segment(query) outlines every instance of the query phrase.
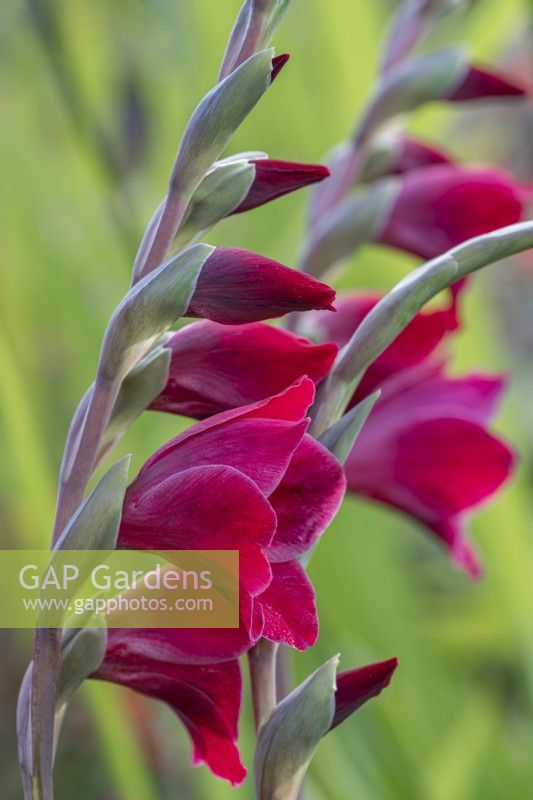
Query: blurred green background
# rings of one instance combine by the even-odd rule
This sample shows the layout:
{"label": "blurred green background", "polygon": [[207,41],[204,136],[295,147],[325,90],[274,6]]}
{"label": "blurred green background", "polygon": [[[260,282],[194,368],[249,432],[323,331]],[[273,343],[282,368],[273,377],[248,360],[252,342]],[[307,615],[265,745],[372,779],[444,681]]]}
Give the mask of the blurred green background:
{"label": "blurred green background", "polygon": [[[0,166],[3,190],[0,196],[0,518],[2,547],[45,546],[49,540],[57,472],[68,421],[78,399],[93,377],[100,339],[110,313],[127,286],[131,263],[145,223],[162,194],[181,130],[199,98],[211,87],[239,1],[224,0],[1,0],[0,13]],[[472,525],[488,570],[486,580],[473,586],[453,570],[442,553],[403,517],[349,499],[320,547],[310,570],[320,598],[321,636],[318,646],[293,660],[299,679],[340,650],[343,668],[396,655],[402,662],[391,688],[323,742],[310,770],[309,800],[521,800],[530,797],[533,784],[533,532],[531,528],[531,419],[527,329],[505,338],[506,318],[533,288],[533,268],[521,265],[522,290],[513,298],[517,266],[496,267],[470,290],[466,310],[467,329],[455,345],[458,367],[504,368],[517,378],[498,427],[521,451],[522,463],[517,480]],[[290,64],[234,138],[230,152],[260,148],[275,157],[314,162],[346,134],[372,85],[385,23],[392,4],[382,0],[295,0],[274,42],[278,50],[292,53]],[[190,770],[188,742],[179,723],[166,710],[112,686],[90,683],[79,694],[65,725],[57,766],[57,797],[84,800],[217,800],[252,797],[250,779],[235,793],[203,769]],[[527,147],[528,139],[515,134],[512,117],[474,112],[432,107],[416,115],[414,128],[464,154],[504,160]],[[289,264],[294,263],[304,225],[305,195],[301,193],[222,223],[208,241],[252,249]],[[459,22],[441,29],[437,38],[466,40],[479,58],[495,62],[511,51],[527,30],[527,4],[518,0],[482,0]],[[3,631],[0,676],[0,795],[7,800],[21,797],[16,762],[14,711],[18,684],[31,650],[29,637]],[[353,261],[339,286],[388,286],[415,262],[376,248],[367,248]],[[183,422],[163,415],[145,415],[127,435],[120,452],[133,451],[135,468]],[[248,710],[242,720],[242,745],[248,765],[254,747]]]}

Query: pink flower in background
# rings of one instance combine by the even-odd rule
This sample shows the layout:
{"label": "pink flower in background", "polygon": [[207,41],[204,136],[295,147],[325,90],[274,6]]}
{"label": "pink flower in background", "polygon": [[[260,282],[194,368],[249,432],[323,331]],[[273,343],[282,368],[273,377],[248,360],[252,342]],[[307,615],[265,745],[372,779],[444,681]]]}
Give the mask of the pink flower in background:
{"label": "pink flower in background", "polygon": [[[419,313],[397,338],[372,364],[365,374],[352,401],[352,405],[376,389],[390,376],[401,370],[417,365],[430,356],[443,341],[459,327],[457,301],[453,298],[442,308]],[[306,327],[311,331],[318,341],[333,342],[342,348],[349,340],[357,327],[382,297],[380,293],[368,291],[342,295],[338,314],[330,315],[318,313],[309,315],[306,320]]]}
{"label": "pink flower in background", "polygon": [[524,215],[528,192],[527,188],[520,185],[505,171],[492,168],[477,169],[451,164],[443,164],[414,170],[403,176],[400,191],[384,227],[376,238],[379,243],[408,252],[425,260],[433,258],[468,239],[520,221]]}
{"label": "pink flower in background", "polygon": [[329,171],[327,167],[319,165],[282,161],[265,158],[263,159],[252,159],[249,163],[253,164],[255,169],[255,176],[251,187],[246,197],[232,213],[235,214],[250,210],[269,202],[291,192],[320,181],[328,177]]}
{"label": "pink flower in background", "polygon": [[346,463],[348,486],[351,491],[402,510],[428,528],[448,549],[453,560],[473,577],[480,575],[480,568],[474,552],[466,538],[466,515],[493,495],[512,474],[513,454],[505,443],[489,432],[487,426],[495,412],[504,387],[503,380],[484,375],[472,374],[462,379],[448,378],[441,367],[428,368],[424,366],[401,375],[382,386],[382,395]]}
{"label": "pink flower in background", "polygon": [[171,350],[172,356],[167,386],[151,405],[150,409],[170,412],[200,419],[225,410],[257,401],[281,392],[305,374],[317,384],[328,373],[339,348],[333,343],[314,345],[304,338],[261,322],[235,326],[227,326],[208,321],[201,321],[187,326],[172,335],[166,346]]}
{"label": "pink flower in background", "polygon": [[442,150],[429,143],[406,136],[401,136],[395,143],[395,153],[392,162],[386,169],[386,174],[404,174],[416,169],[433,166],[453,163],[450,157]]}
{"label": "pink flower in background", "polygon": [[501,73],[471,65],[462,81],[445,98],[453,102],[483,99],[489,100],[498,98],[513,97],[524,97],[527,93],[526,89]]}
{"label": "pink flower in background", "polygon": [[[466,521],[469,513],[492,496],[512,473],[514,456],[508,446],[487,428],[496,411],[504,386],[503,377],[473,373],[460,378],[447,376],[444,361],[431,359],[434,350],[457,326],[454,300],[447,309],[420,313],[398,338],[368,370],[352,401],[352,405],[375,389],[380,388],[382,393],[345,464],[349,491],[393,507],[406,513],[432,532],[448,550],[452,559],[473,577],[479,576],[480,569],[476,556],[466,537]],[[380,297],[367,295],[351,295],[340,301],[338,315],[330,322],[323,313],[314,315],[316,330],[322,338],[336,340],[341,346]]]}
{"label": "pink flower in background", "polygon": [[260,255],[236,248],[216,248],[203,264],[186,317],[202,317],[226,324],[240,324],[278,317],[293,311],[305,311],[313,309],[333,309],[334,290],[313,278]]}
{"label": "pink flower in background", "polygon": [[145,465],[126,493],[119,536],[119,547],[134,549],[239,549],[240,560],[241,629],[222,636],[215,630],[210,637],[203,631],[183,635],[182,642],[188,642],[183,658],[206,660],[234,657],[248,649],[260,636],[303,649],[316,641],[317,623],[313,589],[297,559],[313,546],[334,516],[345,492],[344,469],[324,447],[305,433],[309,422],[305,415],[314,397],[314,383],[306,378],[276,396],[222,413],[195,425],[160,449]]}
{"label": "pink flower in background", "polygon": [[237,747],[238,723],[242,690],[239,663],[235,660],[201,666],[180,663],[180,659],[172,661],[172,643],[186,631],[176,630],[157,631],[160,635],[159,639],[150,636],[154,631],[112,629],[108,631],[106,654],[102,664],[91,677],[123,685],[169,705],[184,724],[193,742],[193,764],[205,763],[215,775],[228,780],[234,785],[241,783],[247,775]]}

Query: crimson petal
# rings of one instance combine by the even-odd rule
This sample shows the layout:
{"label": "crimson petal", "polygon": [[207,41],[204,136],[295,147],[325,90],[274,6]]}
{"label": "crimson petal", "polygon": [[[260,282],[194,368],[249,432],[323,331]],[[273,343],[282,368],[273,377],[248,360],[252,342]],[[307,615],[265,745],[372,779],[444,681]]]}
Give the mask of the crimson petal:
{"label": "crimson petal", "polygon": [[513,455],[507,445],[488,432],[480,422],[468,418],[468,410],[450,409],[447,415],[444,408],[438,414],[412,403],[409,418],[401,410],[407,408],[409,399],[407,393],[398,407],[385,403],[381,410],[378,402],[346,464],[349,491],[368,497],[404,511],[434,533],[473,578],[477,576],[478,568],[474,553],[465,541],[463,530],[463,515],[490,498],[510,476],[513,466]]}
{"label": "crimson petal", "polygon": [[403,174],[419,168],[434,166],[440,164],[448,164],[452,163],[451,158],[443,151],[433,146],[432,144],[409,137],[402,137],[399,142],[398,150],[394,160],[387,170],[387,174]]}
{"label": "crimson petal", "polygon": [[343,468],[334,456],[307,434],[295,452],[283,481],[278,488],[270,497],[270,501],[275,511],[277,519],[277,529],[273,540],[268,550],[268,557],[271,562],[286,561],[301,556],[313,546],[336,514],[344,495],[346,484]]}
{"label": "crimson petal", "polygon": [[255,167],[255,178],[247,195],[241,203],[232,213],[236,214],[253,209],[291,192],[322,180],[329,176],[329,170],[326,166],[267,159],[259,159],[250,161]]}
{"label": "crimson petal", "polygon": [[300,442],[308,425],[306,420],[299,422],[265,419],[242,419],[229,420],[225,425],[206,430],[202,434],[184,439],[149,469],[144,471],[137,480],[137,486],[141,493],[165,480],[167,476],[177,471],[212,464],[224,465],[235,469],[252,480],[266,497],[271,494],[284,476],[293,453]]}
{"label": "crimson petal", "polygon": [[273,579],[269,587],[258,599],[263,609],[265,622],[262,636],[270,640],[303,650],[316,643],[318,635],[318,623],[314,590],[304,570],[297,561],[272,564]]}
{"label": "crimson petal", "polygon": [[[384,352],[375,360],[366,373],[353,402],[356,402],[382,384],[384,380],[394,373],[414,366],[422,362],[435,351],[445,338],[457,330],[458,326],[456,299],[452,297],[447,306],[441,309],[426,311],[417,314],[404,330]],[[346,344],[362,321],[384,295],[364,292],[341,296],[339,300],[337,314],[331,316],[321,312],[316,312],[310,316],[309,325],[320,340],[332,340],[341,347]]]}
{"label": "crimson petal", "polygon": [[507,380],[503,376],[474,372],[462,377],[448,377],[444,371],[445,363],[433,361],[421,364],[392,377],[382,385],[382,394],[380,405],[382,420],[387,412],[398,420],[402,415],[405,420],[416,418],[426,418],[430,415],[453,414],[473,420],[481,424],[488,424],[499,408]]}
{"label": "crimson petal", "polygon": [[317,309],[332,309],[336,293],[330,287],[299,271],[290,269],[268,258],[236,248],[216,248],[203,265],[194,294],[186,314],[190,317],[203,317],[225,324],[240,324],[278,317],[290,312]]}
{"label": "crimson petal", "polygon": [[337,677],[337,687],[335,695],[335,711],[330,730],[334,729],[366,702],[370,699],[380,694],[390,683],[393,674],[398,665],[396,657],[388,660],[368,665],[341,673]]}
{"label": "crimson petal", "polygon": [[[261,421],[263,431],[271,424],[271,432],[283,433],[284,444],[265,441],[261,442],[261,452],[277,456],[277,468],[262,466],[257,459],[252,463],[247,460],[248,453],[238,449],[238,443],[233,443],[231,453],[211,452],[217,462],[231,461],[232,466],[238,463],[246,474],[255,476],[265,491],[271,483],[270,492],[282,476],[292,454],[303,434],[307,423],[304,419],[305,413],[313,401],[315,390],[313,382],[307,378],[303,378],[279,394],[248,405],[226,411],[196,424],[163,446],[145,463],[135,482],[138,489],[156,484],[160,480],[183,468],[185,455],[188,451],[189,465],[196,458],[195,465],[207,456],[207,451],[211,450],[218,434],[222,435],[217,444],[222,445],[227,437],[227,427],[253,421]],[[250,427],[250,438],[256,437],[257,429]],[[280,426],[280,422],[297,424]],[[233,427],[232,432],[243,429]],[[203,449],[202,442],[207,446]]]}
{"label": "crimson petal", "polygon": [[239,626],[234,628],[178,628],[125,629],[117,627],[109,627],[109,635],[108,646],[113,648],[114,656],[126,655],[133,661],[151,659],[171,664],[196,664],[200,665],[217,663],[238,657],[249,650],[257,641],[262,633],[264,625],[264,613],[261,603],[256,601],[245,592],[241,592],[239,599]]}
{"label": "crimson petal", "polygon": [[178,472],[148,486],[133,482],[126,493],[118,540],[119,548],[157,550],[190,549],[204,550],[237,549],[248,552],[254,569],[240,570],[240,582],[252,595],[261,591],[270,582],[270,570],[262,549],[270,544],[276,527],[276,518],[272,507],[252,480],[230,466],[198,466]]}
{"label": "crimson petal", "polygon": [[133,656],[121,645],[118,649],[114,644],[114,630],[109,632],[109,644],[103,664],[92,677],[126,686],[149,697],[163,701],[171,707],[179,717],[188,731],[193,743],[193,764],[205,763],[214,774],[229,781],[234,785],[241,783],[247,775],[237,747],[238,723],[242,691],[239,664],[235,660],[208,666],[187,665],[162,662],[150,657],[148,652],[145,657]]}
{"label": "crimson petal", "polygon": [[274,81],[290,58],[290,54],[285,53],[274,57],[272,60],[271,79],[271,83]]}
{"label": "crimson petal", "polygon": [[521,86],[513,82],[504,75],[474,66],[470,66],[466,75],[461,84],[448,95],[447,99],[455,102],[479,99],[489,99],[501,97],[522,97],[527,94],[526,90]]}
{"label": "crimson petal", "polygon": [[450,164],[411,171],[404,176],[402,185],[388,220],[379,235],[378,242],[405,251],[424,259],[431,259],[468,239],[520,221],[524,214],[526,191],[501,169],[472,169]]}
{"label": "crimson petal", "polygon": [[307,375],[316,383],[323,379],[331,367],[338,349],[333,343],[314,345],[306,339],[264,323],[253,323],[240,326],[225,326],[209,321],[202,321],[187,326],[174,334],[167,344],[172,353],[168,384],[151,405],[151,409],[200,418],[208,417],[218,412],[251,403],[282,391],[303,375]]}

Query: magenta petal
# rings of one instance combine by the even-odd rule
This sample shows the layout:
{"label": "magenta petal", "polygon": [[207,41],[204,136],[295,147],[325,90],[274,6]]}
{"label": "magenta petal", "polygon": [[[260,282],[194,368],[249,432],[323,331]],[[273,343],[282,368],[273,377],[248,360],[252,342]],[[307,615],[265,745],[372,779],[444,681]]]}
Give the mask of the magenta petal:
{"label": "magenta petal", "polygon": [[168,384],[149,408],[200,418],[207,417],[219,412],[261,400],[282,391],[303,375],[307,375],[316,383],[323,379],[330,369],[338,349],[335,344],[314,345],[306,339],[263,323],[255,323],[239,326],[225,326],[209,321],[202,321],[187,326],[173,335],[167,344],[172,354]]}
{"label": "magenta petal", "polygon": [[326,166],[267,159],[259,159],[251,161],[255,168],[255,178],[247,195],[242,202],[232,213],[236,214],[253,209],[291,192],[322,180],[329,176],[329,170]]}
{"label": "magenta petal", "polygon": [[290,312],[317,309],[331,309],[336,294],[330,287],[299,271],[290,269],[268,258],[236,248],[216,248],[206,261],[201,271],[194,294],[186,315],[190,317],[203,317],[225,324],[240,324],[278,317]]}
{"label": "magenta petal", "polygon": [[[412,405],[409,418],[401,410],[408,407],[408,394],[396,409],[392,402],[377,405],[347,461],[346,468],[349,489],[357,494],[368,497],[402,510],[432,531],[451,552],[455,559],[466,565],[475,558],[466,545],[461,523],[462,515],[490,498],[510,476],[513,466],[513,455],[505,444],[487,431],[479,421],[468,419],[466,410],[461,417],[458,410],[433,415],[430,407],[424,416],[424,406]],[[468,554],[457,558],[457,550]]]}
{"label": "magenta petal", "polygon": [[156,658],[131,656],[126,648],[117,649],[113,645],[113,631],[110,631],[110,644],[103,664],[92,677],[124,685],[145,695],[162,701],[169,705],[180,718],[188,731],[193,743],[193,764],[205,763],[214,774],[229,781],[234,785],[241,783],[247,775],[237,747],[238,723],[242,691],[240,671],[238,661],[233,661],[207,666],[194,666],[159,662]]}
{"label": "magenta petal", "polygon": [[275,80],[278,75],[290,58],[290,54],[284,53],[274,57],[272,60],[271,79],[271,83]]}
{"label": "magenta petal", "polygon": [[402,186],[387,222],[379,236],[380,243],[411,253],[424,259],[431,259],[468,239],[520,221],[523,217],[525,197],[524,190],[505,171],[493,169],[473,169],[452,165],[441,165],[412,171],[404,176]]}
{"label": "magenta petal", "polygon": [[[458,328],[456,301],[453,296],[448,305],[442,309],[420,312],[387,349],[376,359],[367,371],[354,399],[355,402],[381,385],[384,380],[394,373],[414,366],[422,362],[436,350],[443,340]],[[345,345],[362,321],[383,296],[377,293],[355,293],[340,296],[336,315],[329,315],[319,311],[310,316],[310,325],[320,340],[332,340],[341,347]]]}
{"label": "magenta petal", "polygon": [[112,627],[108,628],[108,650],[112,649],[116,657],[126,653],[130,660],[139,661],[147,658],[171,664],[208,664],[217,663],[238,657],[249,650],[261,636],[264,624],[264,615],[261,603],[253,599],[245,591],[241,591],[239,601],[239,627],[231,628],[127,629]]}
{"label": "magenta petal", "polygon": [[143,471],[136,480],[137,489],[142,493],[151,487],[160,483],[177,471],[212,464],[223,465],[235,469],[252,480],[266,496],[270,495],[279,484],[285,473],[293,453],[300,442],[308,426],[308,421],[292,422],[281,420],[240,418],[205,431],[201,434],[183,439],[172,448],[168,448],[164,456],[153,462],[150,468]]}
{"label": "magenta petal", "polygon": [[402,174],[410,172],[416,169],[438,165],[453,163],[450,157],[443,151],[435,147],[431,144],[409,137],[403,137],[400,141],[398,151],[394,161],[387,170],[387,174]]}
{"label": "magenta petal", "polygon": [[[247,418],[265,418],[297,420],[302,418],[313,403],[315,395],[315,388],[313,383],[308,377],[302,377],[291,386],[266,400],[260,401],[237,410],[225,412],[228,416],[232,417],[243,413]],[[221,414],[218,418],[222,418],[225,414]]]}
{"label": "magenta petal", "polygon": [[295,452],[283,481],[276,491],[271,495],[270,500],[277,517],[277,529],[273,540],[268,550],[268,557],[271,562],[287,561],[301,556],[311,548],[322,534],[336,514],[344,495],[346,484],[343,468],[334,456],[315,440],[306,435]]}
{"label": "magenta petal", "polygon": [[318,623],[314,590],[303,568],[297,561],[291,561],[272,565],[273,577],[272,582],[266,591],[258,598],[264,612],[265,622],[262,636],[270,640],[303,650],[315,643],[318,636]]}
{"label": "magenta petal", "polygon": [[120,548],[161,550],[182,549],[226,550],[236,549],[251,552],[249,556],[253,560],[255,569],[240,573],[241,583],[252,594],[259,593],[270,581],[270,569],[261,549],[270,543],[276,527],[276,517],[270,504],[252,480],[230,466],[204,466],[184,470],[149,486],[139,486],[135,480],[127,490],[117,544]]}
{"label": "magenta petal", "polygon": [[382,396],[379,408],[383,420],[386,413],[398,420],[402,418],[406,421],[433,416],[454,414],[482,424],[488,424],[499,408],[507,380],[503,376],[480,373],[471,373],[463,377],[449,377],[444,374],[444,364],[437,362],[426,362],[391,378],[382,385]]}
{"label": "magenta petal", "polygon": [[500,97],[524,97],[527,93],[525,88],[511,81],[506,77],[498,73],[479,68],[475,66],[470,66],[466,75],[459,86],[448,95],[447,99],[455,102],[479,99],[490,99]]}
{"label": "magenta petal", "polygon": [[476,422],[450,417],[421,422],[403,431],[399,436],[395,470],[402,484],[413,491],[415,507],[419,502],[422,508],[429,508],[437,518],[448,517],[475,506],[490,497],[510,475],[513,459],[509,448],[485,430]]}
{"label": "magenta petal", "polygon": [[[255,474],[260,484],[266,489],[265,480],[273,484],[281,478],[293,452],[304,432],[307,423],[304,419],[305,413],[313,401],[315,390],[313,382],[307,378],[303,378],[277,395],[246,406],[228,410],[194,425],[159,449],[144,465],[135,482],[138,489],[155,484],[169,475],[184,468],[183,456],[188,452],[189,465],[195,459],[205,460],[208,449],[203,449],[202,443],[209,444],[210,449],[219,432],[223,438],[217,441],[221,444],[227,436],[227,425],[241,425],[238,429],[233,426],[232,431],[242,430],[242,424],[252,420],[261,421],[263,432],[266,425],[273,424],[271,431],[283,432],[285,449],[278,443],[261,442],[261,446],[278,456],[278,465],[276,469],[266,465],[264,471],[256,460],[249,463],[235,441],[227,453],[218,452],[214,461],[232,461],[232,465],[239,463],[246,474]],[[276,427],[279,421],[293,421],[300,424]],[[250,427],[250,440],[257,437],[258,428]]]}
{"label": "magenta petal", "polygon": [[443,542],[448,549],[451,560],[473,580],[477,580],[483,575],[483,570],[474,547],[468,539],[465,529],[465,521],[464,517],[459,515],[448,519],[440,520],[434,523],[429,526],[432,532]]}
{"label": "magenta petal", "polygon": [[390,683],[393,674],[398,665],[398,661],[395,657],[386,661],[376,663],[341,673],[337,677],[337,687],[335,695],[335,711],[330,730],[336,727],[370,699],[380,694]]}

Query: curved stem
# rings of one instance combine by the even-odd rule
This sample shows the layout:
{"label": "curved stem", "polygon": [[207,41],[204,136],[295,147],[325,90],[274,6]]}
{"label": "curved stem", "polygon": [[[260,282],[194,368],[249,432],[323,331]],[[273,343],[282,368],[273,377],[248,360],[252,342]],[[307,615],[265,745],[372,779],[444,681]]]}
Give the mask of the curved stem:
{"label": "curved stem", "polygon": [[[68,439],[62,466],[52,544],[56,542],[83,499],[91,474],[102,435],[109,420],[118,391],[114,385],[97,380],[93,389],[83,399],[75,416]],[[56,687],[61,663],[61,629],[36,629],[34,645],[30,703],[32,770],[31,789],[34,800],[54,800],[52,773],[53,769],[54,731],[56,696]],[[81,414],[85,406],[86,411],[82,421]],[[26,795],[29,789],[26,782]]]}
{"label": "curved stem", "polygon": [[87,397],[87,410],[74,441],[69,441],[62,464],[52,543],[56,542],[81,502],[91,476],[102,436],[109,421],[119,390],[119,386],[97,379],[92,390]]}

